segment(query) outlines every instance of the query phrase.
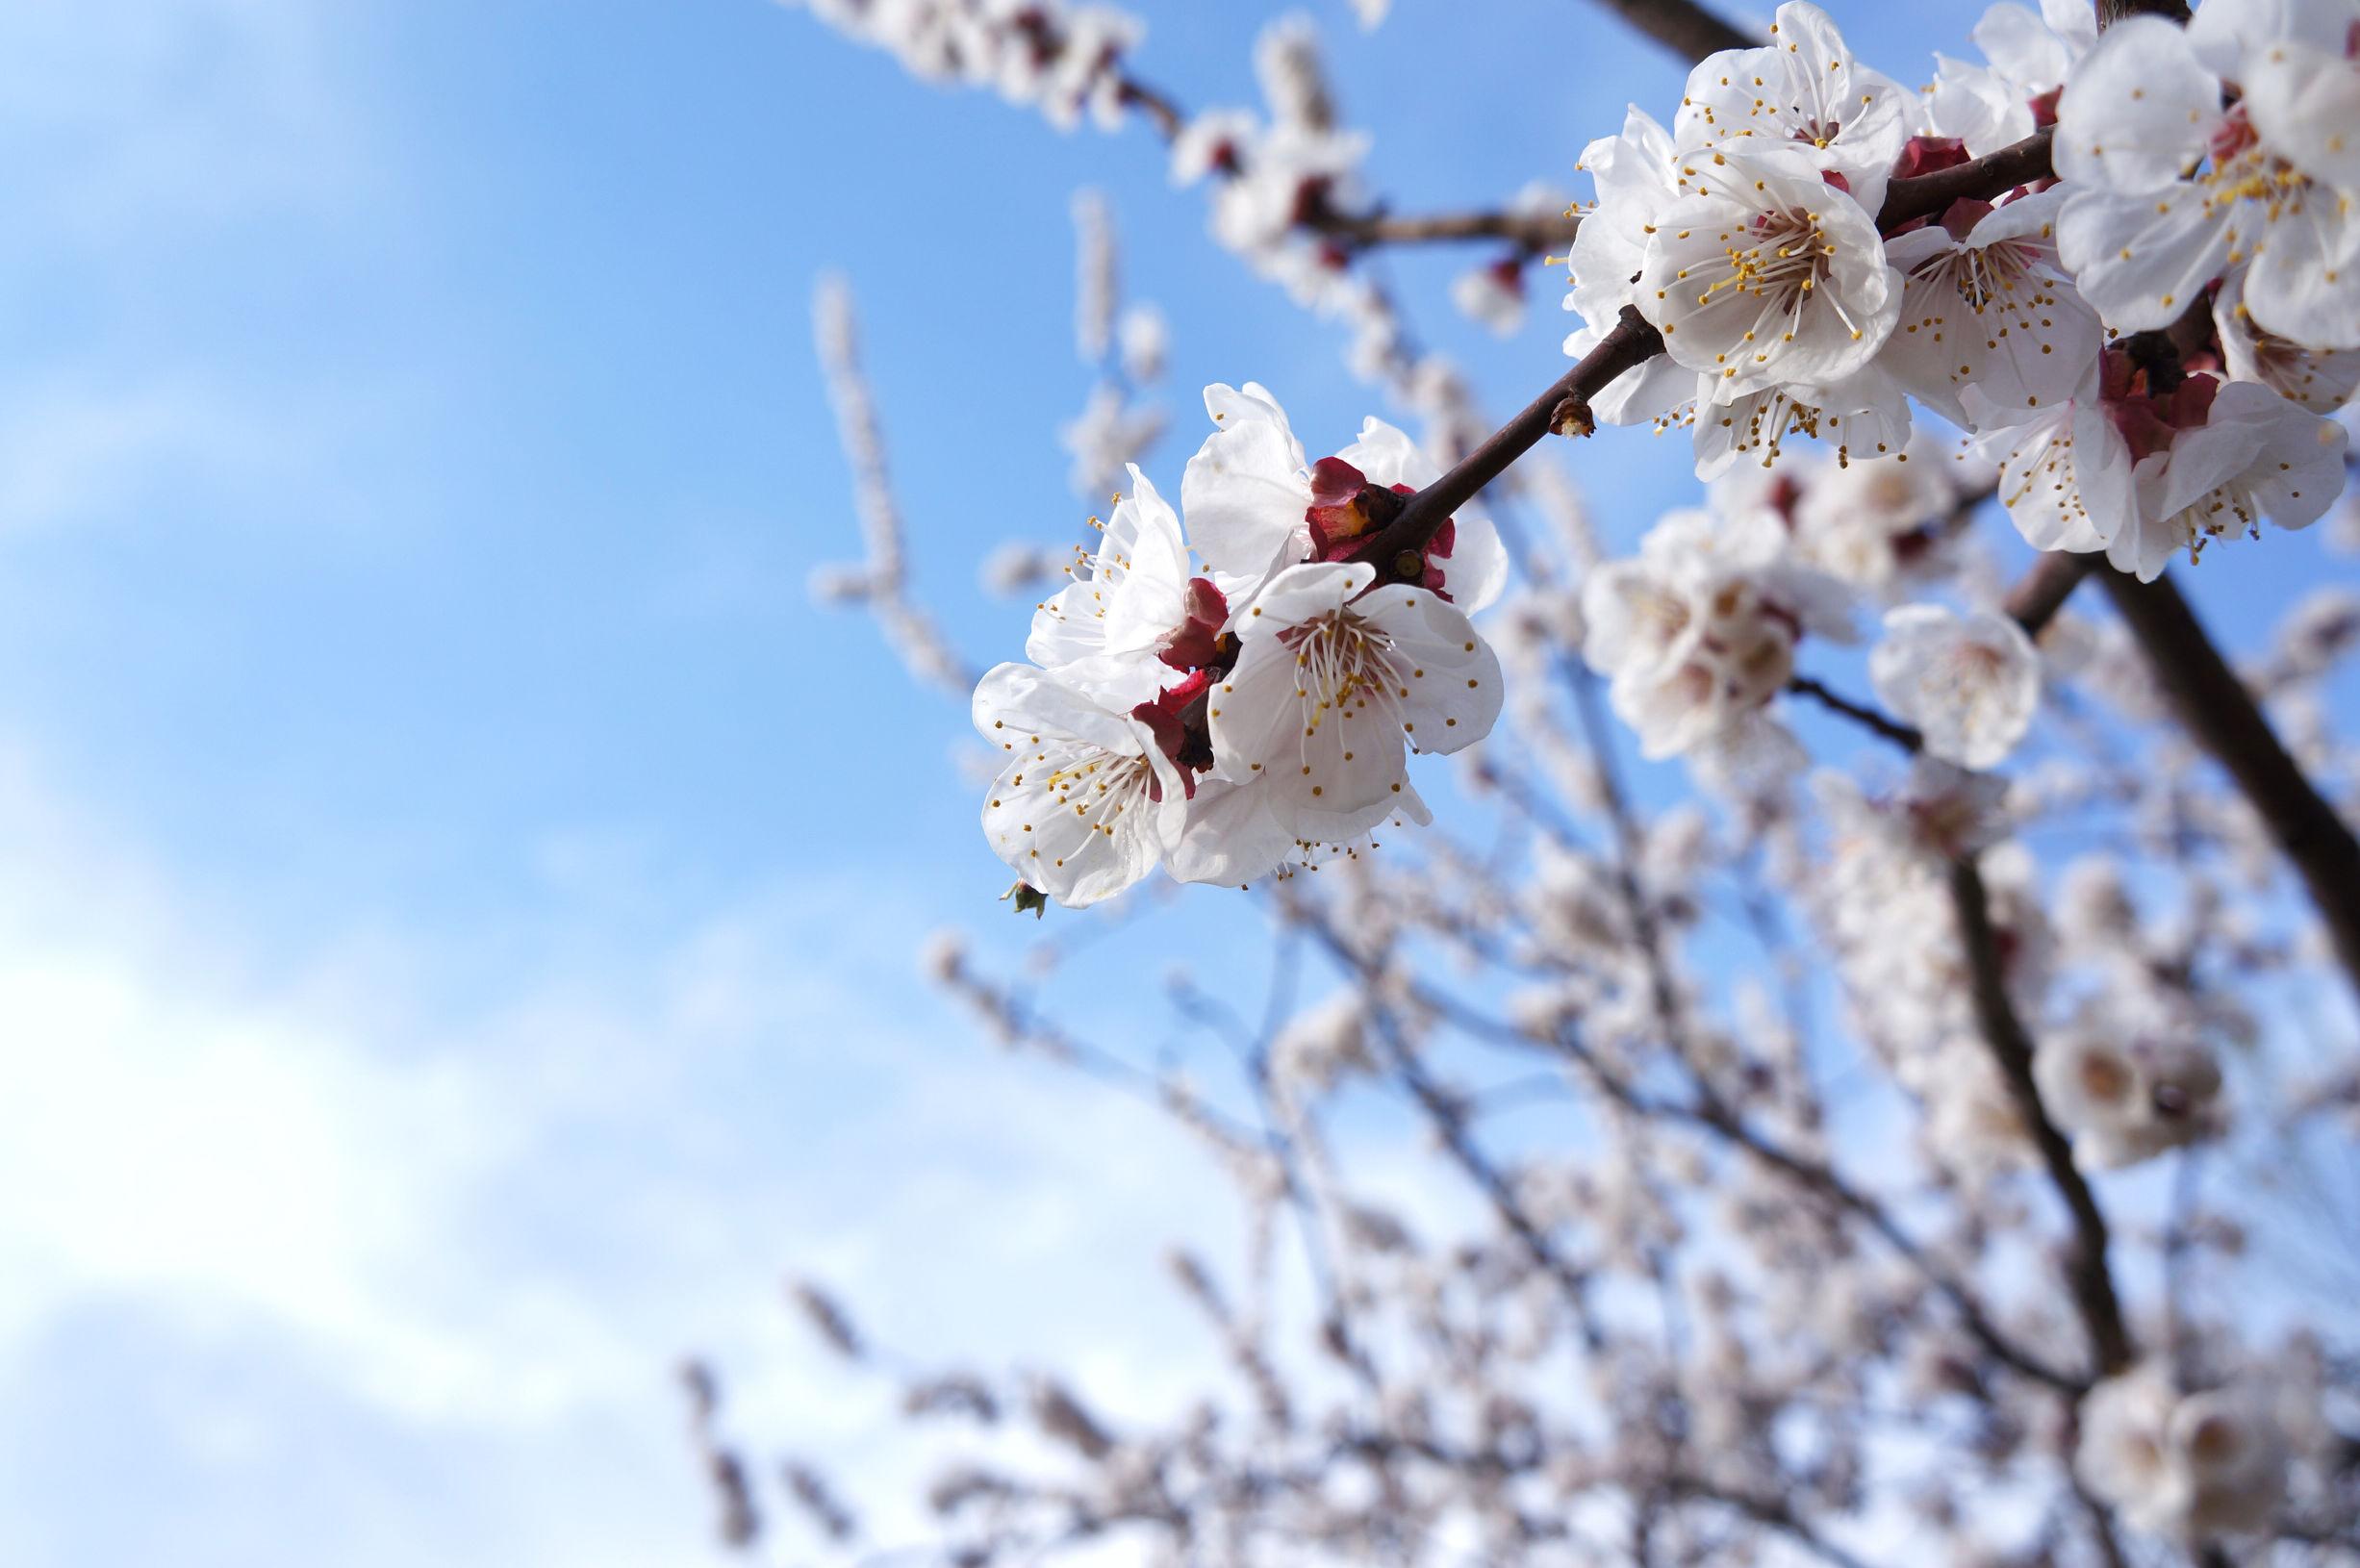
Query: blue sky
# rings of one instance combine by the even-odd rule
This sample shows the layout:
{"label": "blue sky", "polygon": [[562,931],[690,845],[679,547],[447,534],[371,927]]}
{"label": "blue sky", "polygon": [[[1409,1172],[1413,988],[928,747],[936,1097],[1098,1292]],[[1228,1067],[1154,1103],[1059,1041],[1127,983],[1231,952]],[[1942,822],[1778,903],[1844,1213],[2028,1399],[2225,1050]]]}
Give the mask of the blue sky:
{"label": "blue sky", "polygon": [[[1378,409],[1339,370],[1336,340],[1215,250],[1145,134],[1059,136],[985,95],[937,92],[765,0],[0,0],[0,1558],[13,1566],[695,1562],[708,1519],[668,1376],[679,1352],[711,1349],[741,1373],[744,1426],[889,1479],[913,1464],[876,1391],[825,1368],[776,1306],[787,1265],[828,1277],[910,1349],[1070,1355],[1109,1397],[1169,1400],[1190,1372],[1155,1261],[1170,1236],[1221,1240],[1234,1221],[1181,1146],[1144,1113],[991,1052],[914,980],[918,943],[947,923],[1014,950],[956,755],[964,714],[905,683],[863,620],[808,605],[809,569],[852,553],[850,491],[808,342],[812,281],[839,267],[856,287],[920,574],[973,655],[1014,652],[1023,617],[972,592],[977,562],[1006,537],[1069,538],[1079,516],[1053,436],[1088,386],[1070,350],[1073,188],[1104,186],[1122,225],[1127,284],[1175,323],[1174,389],[1256,377],[1277,389],[1314,445]],[[1629,98],[1668,105],[1681,72],[1574,0],[1405,1],[1373,39],[1322,0],[1348,109],[1377,134],[1373,177],[1406,211],[1499,197],[1570,166]],[[1250,38],[1276,7],[1153,5],[1141,70],[1192,104],[1247,100]],[[1427,334],[1463,355],[1503,409],[1559,370],[1555,311],[1504,345],[1449,316],[1440,289],[1464,257],[1388,263]],[[1688,491],[1677,458],[1632,435],[1582,454],[1619,538]],[[1253,956],[1232,906],[1198,901],[1108,946],[1107,970]],[[1961,49],[1974,7],[1839,8],[1863,53],[1915,81],[1934,42]],[[1099,1016],[1143,1050],[1172,1027],[1147,1004]],[[1178,430],[1151,467],[1168,481],[1195,436],[1193,399],[1172,392]],[[2269,588],[2227,550],[2208,603]],[[1073,992],[1104,1008],[1114,988],[1083,962]]]}

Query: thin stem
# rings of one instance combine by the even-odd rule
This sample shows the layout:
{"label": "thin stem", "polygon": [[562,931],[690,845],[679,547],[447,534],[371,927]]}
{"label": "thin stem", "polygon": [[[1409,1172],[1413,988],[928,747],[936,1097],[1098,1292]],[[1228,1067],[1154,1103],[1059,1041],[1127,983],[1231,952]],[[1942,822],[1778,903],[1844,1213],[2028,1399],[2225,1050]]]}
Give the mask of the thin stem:
{"label": "thin stem", "polygon": [[1892,719],[1877,710],[1840,695],[1814,678],[1796,674],[1789,680],[1787,691],[1808,696],[1910,753],[1916,754],[1923,749],[1923,735],[1918,729]]}
{"label": "thin stem", "polygon": [[1501,211],[1479,211],[1416,216],[1395,216],[1380,213],[1359,215],[1315,212],[1305,224],[1351,250],[1391,245],[1496,240],[1507,241],[1528,255],[1541,255],[1570,247],[1582,221],[1579,214],[1519,213]]}

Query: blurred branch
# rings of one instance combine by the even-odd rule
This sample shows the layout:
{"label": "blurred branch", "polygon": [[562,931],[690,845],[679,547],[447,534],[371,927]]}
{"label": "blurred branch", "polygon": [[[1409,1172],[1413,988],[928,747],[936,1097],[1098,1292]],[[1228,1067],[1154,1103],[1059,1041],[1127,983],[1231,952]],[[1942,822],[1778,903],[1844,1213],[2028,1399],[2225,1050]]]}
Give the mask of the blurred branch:
{"label": "blurred branch", "polygon": [[2134,1356],[2108,1265],[2108,1227],[2094,1197],[2074,1161],[2070,1144],[2048,1117],[2032,1072],[2034,1047],[2008,993],[1999,938],[1991,920],[1988,891],[1971,857],[1953,862],[1950,892],[1971,974],[1971,1000],[1985,1039],[2000,1068],[2050,1181],[2066,1203],[2075,1240],[2068,1268],[2068,1283],[2088,1335],[2098,1377],[2110,1376],[2128,1367]]}
{"label": "blurred branch", "polygon": [[1526,214],[1504,211],[1481,211],[1418,216],[1396,216],[1382,213],[1359,215],[1315,212],[1306,224],[1351,250],[1377,246],[1493,240],[1506,240],[1529,255],[1540,256],[1571,245],[1582,221],[1579,214]]}
{"label": "blurred branch", "polygon": [[1616,13],[1626,24],[1659,42],[1683,59],[1693,62],[1718,51],[1757,47],[1766,39],[1743,31],[1691,0],[1596,0],[1597,4]]}
{"label": "blurred branch", "polygon": [[1840,695],[1814,678],[1797,674],[1789,680],[1787,691],[1811,697],[1822,705],[1913,754],[1922,750],[1924,737],[1916,728],[1893,720],[1877,710]]}
{"label": "blurred branch", "polygon": [[2101,579],[2117,610],[2146,655],[2162,697],[2193,738],[2208,751],[2235,782],[2274,842],[2297,869],[2325,927],[2336,954],[2355,986],[2360,986],[2360,839],[2317,790],[2285,747],[2248,691],[2233,672],[2169,575],[2144,585],[2119,572],[2106,571]]}
{"label": "blurred branch", "polygon": [[850,287],[842,278],[823,277],[814,293],[814,330],[844,452],[851,468],[866,557],[859,567],[827,572],[820,586],[822,597],[862,602],[876,617],[890,644],[914,679],[966,697],[982,673],[953,649],[933,618],[910,597],[904,524],[893,489],[880,423],[859,354],[857,323]]}

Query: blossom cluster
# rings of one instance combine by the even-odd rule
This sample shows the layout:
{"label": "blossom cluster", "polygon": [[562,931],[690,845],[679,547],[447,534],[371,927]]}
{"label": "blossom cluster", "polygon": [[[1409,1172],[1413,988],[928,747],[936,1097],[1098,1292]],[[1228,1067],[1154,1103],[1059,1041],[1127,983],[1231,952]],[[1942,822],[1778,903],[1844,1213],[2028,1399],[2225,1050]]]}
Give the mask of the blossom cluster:
{"label": "blossom cluster", "polygon": [[1406,768],[1409,751],[1458,752],[1487,735],[1503,702],[1499,662],[1467,618],[1500,594],[1507,557],[1489,521],[1474,517],[1446,520],[1422,548],[1376,565],[1357,560],[1383,520],[1434,473],[1406,434],[1373,417],[1343,451],[1309,463],[1281,406],[1259,385],[1208,387],[1205,403],[1217,428],[1184,468],[1177,511],[1134,465],[1093,552],[1070,568],[1074,581],[1036,608],[1024,664],[1000,664],[974,693],[974,721],[1005,761],[989,789],[982,822],[994,849],[1034,892],[1078,908],[1120,893],[1162,864],[1180,881],[1242,884],[1283,867],[1350,852],[1386,820],[1430,820]]}
{"label": "blossom cluster", "polygon": [[1132,91],[1123,73],[1124,57],[1144,38],[1144,25],[1126,12],[1101,5],[1071,5],[1059,0],[783,0],[805,7],[824,23],[857,39],[889,51],[911,72],[926,79],[989,89],[1010,103],[1034,107],[1061,129],[1087,118],[1106,129],[1121,123]]}
{"label": "blossom cluster", "polygon": [[[2207,0],[2188,25],[2137,16],[2096,38],[2089,8],[2052,0],[2042,16],[2003,2],[1976,29],[1990,64],[1942,61],[1934,88],[1916,94],[1856,60],[1822,11],[1789,0],[1762,47],[1715,53],[1696,65],[1669,128],[1633,106],[1620,132],[1586,151],[1597,193],[1571,252],[1572,355],[1587,354],[1630,307],[1661,333],[1665,352],[1594,401],[1601,419],[1692,428],[1698,476],[1716,477],[1744,456],[1769,465],[1797,434],[1832,443],[1840,461],[1904,452],[1917,408],[1965,428],[2000,473],[2000,496],[2023,536],[2039,548],[2103,553],[2114,567],[2150,581],[2173,555],[2269,520],[2297,529],[2320,518],[2344,486],[2345,430],[2325,417],[2360,382],[2360,228],[2347,221],[2360,166],[2346,146],[2359,76],[2346,0]],[[2053,124],[2055,176],[1924,213],[1884,213],[1895,182],[1954,167]]]}

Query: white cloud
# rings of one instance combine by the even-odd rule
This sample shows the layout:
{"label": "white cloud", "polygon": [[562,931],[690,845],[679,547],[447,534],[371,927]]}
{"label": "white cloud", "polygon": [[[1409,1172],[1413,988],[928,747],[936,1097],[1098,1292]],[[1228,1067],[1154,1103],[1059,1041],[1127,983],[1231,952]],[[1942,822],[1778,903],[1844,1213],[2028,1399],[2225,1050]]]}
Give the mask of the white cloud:
{"label": "white cloud", "polygon": [[[780,1275],[804,1269],[839,1288],[883,1340],[919,1361],[1078,1366],[1091,1394],[1125,1411],[1170,1411],[1211,1356],[1155,1266],[1166,1238],[1192,1231],[1226,1257],[1233,1205],[1205,1166],[1157,1114],[1040,1067],[1011,1064],[926,1001],[904,948],[918,923],[846,887],[799,887],[694,920],[632,955],[600,955],[596,932],[549,932],[564,960],[524,961],[492,999],[457,1007],[442,994],[458,964],[431,939],[260,933],[42,789],[21,751],[0,750],[0,1389],[91,1323],[130,1314],[166,1366],[263,1353],[267,1377],[239,1361],[237,1398],[204,1400],[140,1428],[146,1451],[19,1429],[0,1404],[0,1455],[36,1442],[97,1496],[126,1463],[159,1498],[182,1484],[228,1499],[221,1468],[303,1489],[309,1431],[359,1453],[418,1438],[500,1455],[465,1497],[386,1462],[364,1466],[308,1504],[391,1519],[369,1560],[573,1564],[587,1537],[695,1550],[708,1524],[668,1373],[678,1353],[710,1351],[731,1376],[731,1417],[761,1445],[823,1454],[891,1534],[921,1530],[916,1486],[941,1444],[907,1436],[884,1384],[832,1367],[780,1303]],[[14,1500],[0,1486],[0,1556],[38,1563],[97,1560],[23,1546],[92,1504],[71,1493]],[[203,1515],[169,1522],[180,1560],[267,1568],[236,1546],[254,1522]],[[573,1491],[586,1476],[638,1470],[664,1484]],[[300,1532],[288,1533],[285,1562],[306,1561]]]}

